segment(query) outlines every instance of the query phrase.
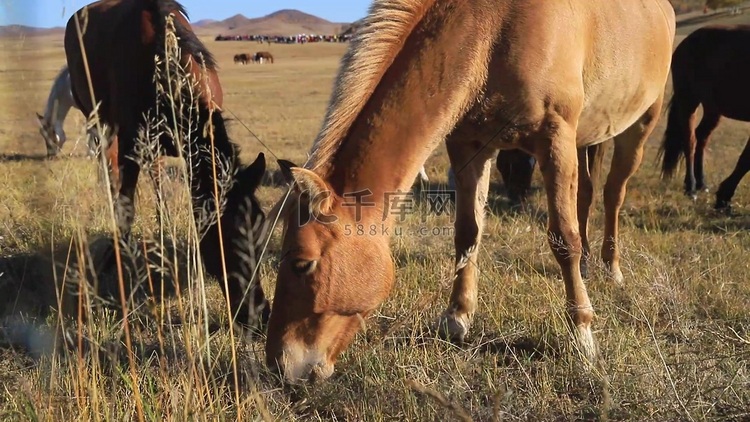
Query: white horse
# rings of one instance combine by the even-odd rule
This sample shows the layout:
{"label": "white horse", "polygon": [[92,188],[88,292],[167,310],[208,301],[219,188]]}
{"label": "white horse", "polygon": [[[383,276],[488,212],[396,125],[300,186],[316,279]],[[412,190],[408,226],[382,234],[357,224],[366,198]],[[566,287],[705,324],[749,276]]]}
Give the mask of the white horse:
{"label": "white horse", "polygon": [[[56,156],[62,148],[66,140],[66,135],[63,127],[64,121],[71,108],[78,108],[72,96],[70,77],[67,66],[64,66],[54,80],[47,102],[43,116],[36,112],[36,114],[40,128],[40,132],[45,142],[48,157]],[[97,151],[101,143],[101,138],[95,126],[87,129],[88,147],[88,156],[93,157],[97,155]]]}

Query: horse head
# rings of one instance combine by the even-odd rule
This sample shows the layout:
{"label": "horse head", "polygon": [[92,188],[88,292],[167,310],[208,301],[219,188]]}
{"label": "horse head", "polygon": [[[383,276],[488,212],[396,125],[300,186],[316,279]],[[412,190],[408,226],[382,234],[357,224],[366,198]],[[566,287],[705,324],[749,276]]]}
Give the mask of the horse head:
{"label": "horse head", "polygon": [[353,341],[356,334],[363,326],[365,318],[375,310],[387,297],[393,285],[395,273],[387,236],[359,236],[347,232],[360,230],[356,214],[342,198],[334,193],[332,187],[316,173],[288,162],[279,161],[285,178],[292,186],[288,200],[281,199],[268,215],[272,222],[277,214],[283,223],[282,258],[279,266],[274,307],[269,324],[266,351],[268,365],[281,371],[287,382],[295,383],[310,378],[325,379],[333,373],[334,366],[341,352]]}

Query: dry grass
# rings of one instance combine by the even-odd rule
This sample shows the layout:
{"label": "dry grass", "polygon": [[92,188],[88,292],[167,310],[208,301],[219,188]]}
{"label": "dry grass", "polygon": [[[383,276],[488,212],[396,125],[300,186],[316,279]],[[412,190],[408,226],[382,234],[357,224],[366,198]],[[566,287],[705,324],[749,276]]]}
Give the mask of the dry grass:
{"label": "dry grass", "polygon": [[[235,391],[225,305],[217,284],[189,277],[160,304],[137,298],[131,315],[138,387],[147,420],[343,420],[550,420],[597,419],[630,420],[750,420],[750,290],[748,254],[750,247],[750,180],[741,185],[735,197],[737,216],[729,217],[712,213],[713,195],[704,194],[693,204],[681,194],[681,181],[660,182],[655,158],[664,120],[650,140],[644,163],[631,183],[622,218],[624,285],[607,281],[601,267],[594,267],[588,286],[597,314],[594,327],[604,359],[603,372],[586,375],[567,347],[569,336],[562,314],[564,294],[558,268],[545,240],[543,190],[534,192],[529,213],[512,212],[503,198],[501,185],[494,185],[481,255],[480,307],[468,343],[460,348],[437,339],[430,328],[448,300],[453,258],[451,234],[425,237],[397,237],[392,247],[399,271],[395,291],[339,362],[335,376],[323,385],[281,390],[263,367],[262,339],[237,343],[239,394]],[[45,151],[32,114],[42,110],[52,79],[64,62],[60,38],[0,39],[0,47],[10,59],[0,63],[0,155],[0,313],[13,318],[20,311],[45,318],[36,330],[15,323],[5,334],[28,345],[29,351],[5,345],[0,350],[0,417],[4,420],[130,420],[136,418],[136,405],[117,311],[101,311],[83,325],[66,319],[74,334],[84,333],[83,352],[71,351],[52,357],[44,354],[60,319],[57,312],[75,314],[77,307],[94,303],[65,302],[60,308],[57,295],[64,269],[100,252],[101,238],[111,227],[105,188],[98,181],[95,162],[85,159],[85,145],[74,140],[81,135],[82,115],[73,109],[65,127],[70,138],[59,160],[38,159]],[[270,46],[277,64],[234,66],[230,58],[238,52],[260,49],[254,43],[206,42],[220,62],[227,117],[235,118],[229,133],[243,148],[243,161],[248,162],[260,152],[302,163],[321,122],[343,45]],[[708,183],[716,187],[734,165],[749,132],[747,124],[725,120],[716,133],[707,162]],[[172,213],[168,234],[187,243],[188,201],[177,179],[166,187]],[[143,177],[134,232],[156,245],[153,196]],[[442,148],[426,163],[429,177],[444,182],[448,159]],[[278,232],[261,273],[267,291],[272,292]],[[185,274],[186,258],[167,251],[170,274]],[[259,194],[266,210],[282,192],[279,187],[263,186]],[[602,216],[598,208],[592,222],[593,248],[601,246]],[[430,216],[426,226],[449,227],[446,217]],[[418,227],[420,215],[404,224]],[[151,276],[159,291],[159,276]]]}

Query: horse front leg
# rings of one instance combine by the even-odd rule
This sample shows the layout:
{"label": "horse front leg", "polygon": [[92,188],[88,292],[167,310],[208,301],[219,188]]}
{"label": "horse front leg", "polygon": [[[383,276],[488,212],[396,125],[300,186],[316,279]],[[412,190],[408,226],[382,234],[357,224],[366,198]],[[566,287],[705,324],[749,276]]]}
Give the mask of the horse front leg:
{"label": "horse front leg", "polygon": [[449,140],[447,146],[456,185],[456,213],[454,225],[455,229],[455,272],[452,291],[448,307],[441,317],[439,323],[439,335],[450,340],[461,343],[468,332],[476,310],[478,297],[477,284],[478,272],[477,259],[484,221],[484,215],[490,180],[492,151],[488,148],[478,154],[476,149],[458,140]]}
{"label": "horse front leg", "polygon": [[[121,236],[126,239],[129,237],[135,214],[135,193],[140,171],[140,166],[131,155],[136,136],[132,134],[124,134],[121,132],[115,137],[107,150],[106,159],[108,165],[111,169],[111,185],[113,190],[117,189],[119,191],[114,203],[116,224]],[[119,189],[116,188],[119,183]]]}
{"label": "horse front leg", "polygon": [[731,211],[730,203],[737,187],[741,180],[750,170],[750,137],[749,137],[732,174],[721,183],[716,193],[716,198],[715,209]]}
{"label": "horse front leg", "polygon": [[[105,154],[100,154],[99,160],[101,161],[99,169],[110,167],[109,176],[109,188],[112,194],[112,210],[114,218],[115,227],[120,253],[120,259],[124,256],[135,257],[139,251],[137,247],[131,243],[131,230],[135,213],[135,192],[140,170],[139,164],[129,157],[130,151],[126,146],[129,142],[119,142],[119,137],[128,140],[135,139],[127,137],[122,133],[113,137],[113,141],[108,147]],[[116,247],[113,247],[109,254],[103,258],[103,268],[116,268],[117,262]],[[119,157],[124,158],[119,161]]]}
{"label": "horse front leg", "polygon": [[534,141],[535,154],[539,162],[547,195],[548,209],[548,242],[561,271],[565,287],[567,311],[577,345],[582,355],[590,362],[594,362],[598,354],[591,328],[594,312],[581,273],[582,243],[577,216],[578,165],[576,146],[576,128],[559,115],[547,116],[548,122],[540,127],[547,128],[544,132],[536,134]]}

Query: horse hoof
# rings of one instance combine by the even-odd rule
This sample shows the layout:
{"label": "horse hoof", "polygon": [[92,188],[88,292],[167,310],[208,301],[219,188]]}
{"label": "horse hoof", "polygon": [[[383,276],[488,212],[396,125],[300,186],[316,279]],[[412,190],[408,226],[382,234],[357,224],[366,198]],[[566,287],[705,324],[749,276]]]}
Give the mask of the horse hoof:
{"label": "horse hoof", "polygon": [[697,200],[699,190],[687,189],[684,191],[684,195],[692,199],[693,200]]}
{"label": "horse hoof", "polygon": [[720,211],[725,211],[731,208],[731,197],[728,199],[722,198],[718,192],[716,195],[716,199],[714,207],[715,210]]}
{"label": "horse hoof", "polygon": [[624,282],[624,277],[620,269],[615,269],[617,270],[610,270],[610,274],[609,275],[612,280],[616,283],[620,284]]}
{"label": "horse hoof", "polygon": [[732,209],[731,204],[727,201],[717,201],[714,207],[715,210],[720,213],[727,215],[731,215],[732,213]]}
{"label": "horse hoof", "polygon": [[584,324],[577,326],[574,330],[575,343],[580,354],[584,361],[593,367],[598,357],[598,352],[594,338],[589,324]]}
{"label": "horse hoof", "polygon": [[468,316],[459,316],[452,312],[445,312],[441,317],[438,324],[438,335],[442,338],[456,344],[462,344],[468,331],[470,323]]}

